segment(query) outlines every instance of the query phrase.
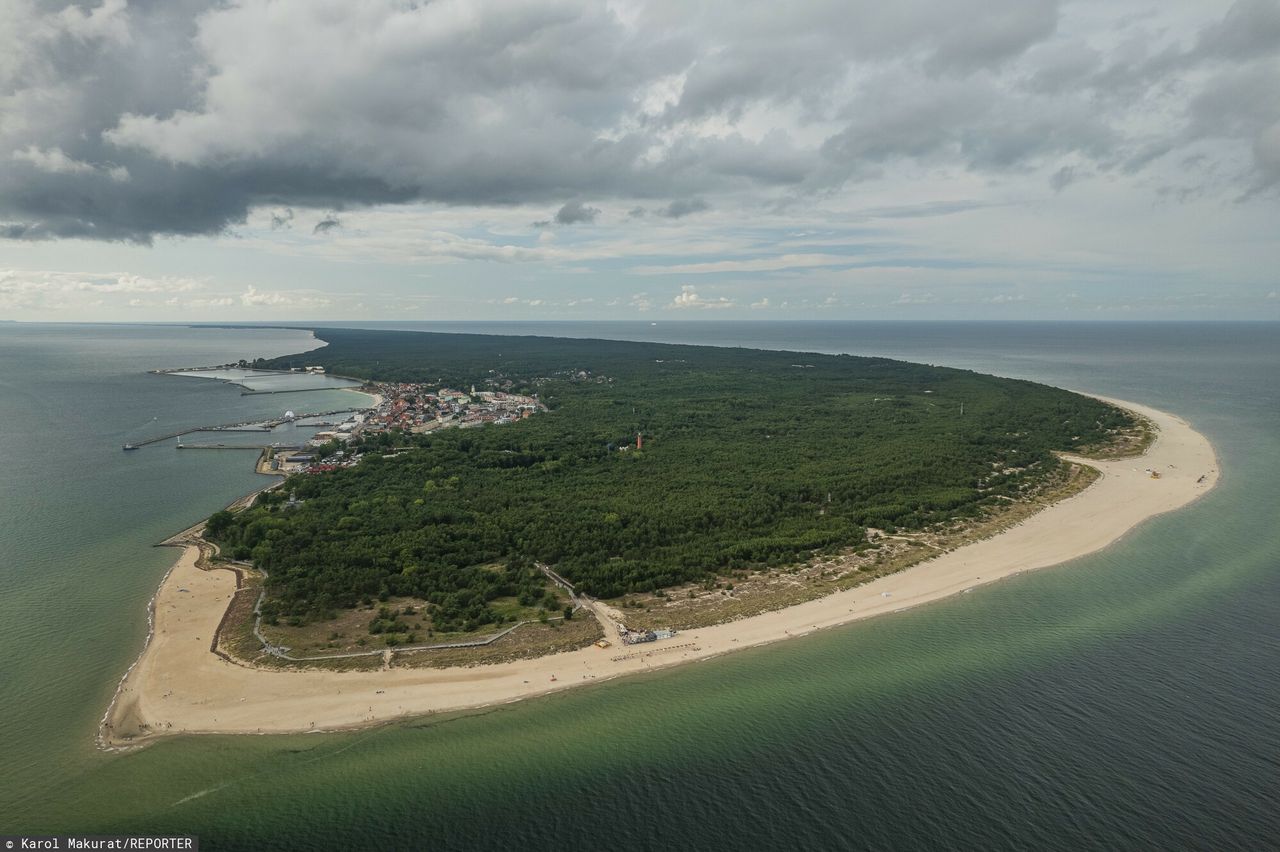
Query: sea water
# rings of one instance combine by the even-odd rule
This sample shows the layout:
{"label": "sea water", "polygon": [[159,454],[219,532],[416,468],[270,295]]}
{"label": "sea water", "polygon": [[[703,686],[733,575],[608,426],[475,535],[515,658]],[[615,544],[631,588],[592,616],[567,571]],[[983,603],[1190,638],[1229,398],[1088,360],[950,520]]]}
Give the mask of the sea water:
{"label": "sea water", "polygon": [[161,445],[123,454],[120,444],[195,424],[277,416],[282,405],[319,409],[351,404],[347,391],[245,397],[231,384],[148,374],[148,370],[299,352],[316,344],[304,333],[273,329],[0,325],[0,831],[182,832],[199,835],[205,849],[920,849],[1255,849],[1280,847],[1280,331],[1276,324],[647,323],[391,324],[437,330],[620,338],[882,355],[1026,378],[1146,403],[1182,415],[1214,442],[1224,472],[1218,488],[1188,508],[1151,520],[1102,552],[921,608],[710,661],[458,717],[432,717],[349,734],[175,738],[127,755],[97,752],[92,736],[119,677],[142,647],[146,603],[176,553],[149,545],[263,483],[252,471],[252,453],[180,452]]}

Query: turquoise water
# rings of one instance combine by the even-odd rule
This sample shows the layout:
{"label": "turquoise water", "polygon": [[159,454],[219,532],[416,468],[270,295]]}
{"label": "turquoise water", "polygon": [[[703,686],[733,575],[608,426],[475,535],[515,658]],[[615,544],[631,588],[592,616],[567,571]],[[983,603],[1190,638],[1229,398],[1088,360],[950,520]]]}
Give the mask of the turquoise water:
{"label": "turquoise water", "polygon": [[1217,490],[1184,511],[1155,519],[1101,553],[927,607],[668,672],[605,684],[468,717],[424,720],[346,735],[188,738],[120,756],[93,751],[92,732],[119,676],[142,645],[144,605],[173,555],[147,545],[260,484],[245,453],[119,452],[138,430],[276,414],[282,400],[349,404],[349,392],[247,397],[225,384],[145,375],[146,369],[283,353],[306,347],[298,333],[258,330],[0,325],[0,646],[5,664],[0,693],[4,772],[0,779],[0,830],[178,831],[199,834],[206,848],[404,849],[1141,848],[1255,849],[1280,847],[1280,531],[1280,330],[1274,325],[742,323],[584,324],[449,327],[458,330],[620,337],[881,354],[1029,378],[1133,399],[1179,413],[1214,441],[1225,473]]}

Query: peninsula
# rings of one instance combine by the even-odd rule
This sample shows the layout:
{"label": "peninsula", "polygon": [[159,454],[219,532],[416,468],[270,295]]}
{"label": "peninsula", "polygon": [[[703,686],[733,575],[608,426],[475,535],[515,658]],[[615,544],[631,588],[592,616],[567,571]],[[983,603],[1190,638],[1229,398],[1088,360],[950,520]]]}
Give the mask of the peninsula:
{"label": "peninsula", "polygon": [[[102,722],[101,743],[120,747],[179,732],[260,733],[341,729],[430,713],[476,708],[751,647],[923,603],[1100,549],[1145,519],[1189,503],[1217,482],[1217,462],[1209,442],[1177,417],[1138,405],[960,371],[876,359],[610,342],[323,330],[326,349],[306,355],[330,370],[381,382],[472,388],[466,395],[516,394],[539,414],[462,429],[380,429],[328,450],[364,456],[358,464],[299,473],[243,508],[215,516],[206,538],[195,528],[153,602],[153,633]],[[259,366],[288,368],[290,358]]]}

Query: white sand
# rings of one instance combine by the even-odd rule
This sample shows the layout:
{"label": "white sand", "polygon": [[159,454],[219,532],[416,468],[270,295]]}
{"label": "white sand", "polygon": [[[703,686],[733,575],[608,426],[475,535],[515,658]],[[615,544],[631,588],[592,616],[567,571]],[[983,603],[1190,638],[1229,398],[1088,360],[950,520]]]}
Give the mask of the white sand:
{"label": "white sand", "polygon": [[[291,732],[354,727],[404,717],[498,704],[630,673],[696,660],[926,603],[1020,572],[1057,564],[1105,547],[1148,518],[1181,507],[1208,491],[1218,479],[1218,463],[1210,443],[1178,417],[1131,403],[1109,400],[1148,417],[1160,429],[1157,441],[1143,458],[1100,462],[1074,458],[1101,470],[1104,476],[1083,492],[1048,508],[1008,531],[850,590],[788,608],[713,627],[693,630],[662,642],[626,648],[589,648],[526,661],[453,669],[397,669],[365,672],[273,671],[247,668],[224,661],[210,652],[210,639],[235,589],[232,572],[198,570],[195,547],[186,548],[155,596],[154,634],[135,666],[128,672],[106,718],[103,742],[121,744],[130,733],[146,736],[198,732],[235,733]],[[1152,479],[1147,469],[1160,471],[1160,479]]]}

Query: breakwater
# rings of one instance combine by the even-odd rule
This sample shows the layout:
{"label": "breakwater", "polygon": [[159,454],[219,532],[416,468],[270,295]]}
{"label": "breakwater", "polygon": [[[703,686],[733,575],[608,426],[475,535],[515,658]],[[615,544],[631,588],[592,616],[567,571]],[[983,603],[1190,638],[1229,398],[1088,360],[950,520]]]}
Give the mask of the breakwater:
{"label": "breakwater", "polygon": [[[252,431],[269,432],[287,422],[295,422],[312,418],[321,418],[367,410],[367,408],[347,408],[318,412],[312,412],[297,414],[292,419],[280,418],[192,427],[170,432],[138,441],[130,442],[129,446],[137,448],[200,432]],[[332,425],[328,423],[310,423],[303,426]]]}

